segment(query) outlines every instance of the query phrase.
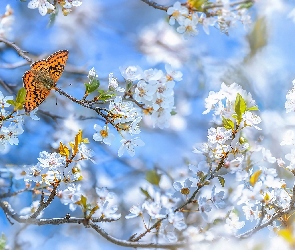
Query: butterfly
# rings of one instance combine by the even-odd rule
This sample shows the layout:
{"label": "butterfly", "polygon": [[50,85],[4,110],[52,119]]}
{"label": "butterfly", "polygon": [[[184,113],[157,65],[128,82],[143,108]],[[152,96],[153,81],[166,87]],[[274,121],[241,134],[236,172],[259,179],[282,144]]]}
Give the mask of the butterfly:
{"label": "butterfly", "polygon": [[48,58],[37,61],[31,64],[31,69],[25,72],[22,78],[23,80],[24,87],[26,90],[26,96],[24,106],[25,112],[30,112],[40,105],[48,96],[50,93],[51,89],[55,88],[57,82],[62,74],[64,70],[65,65],[68,58],[68,50],[60,50],[48,56]]}

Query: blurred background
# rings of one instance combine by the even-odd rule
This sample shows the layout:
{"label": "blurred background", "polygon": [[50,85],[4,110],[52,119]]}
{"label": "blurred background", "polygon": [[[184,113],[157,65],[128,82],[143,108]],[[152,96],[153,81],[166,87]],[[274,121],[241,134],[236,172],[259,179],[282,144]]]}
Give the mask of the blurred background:
{"label": "blurred background", "polygon": [[[292,81],[295,77],[295,51],[294,47],[295,25],[294,2],[286,0],[257,0],[253,8],[249,10],[253,24],[246,28],[238,23],[230,29],[228,35],[222,33],[216,28],[210,26],[210,35],[206,34],[200,25],[198,36],[186,40],[168,24],[168,15],[163,11],[157,10],[138,0],[111,0],[107,1],[85,0],[66,17],[60,12],[54,22],[50,24],[50,16],[41,16],[37,9],[29,9],[26,2],[6,0],[0,0],[0,15],[4,14],[7,3],[13,8],[14,21],[11,32],[7,38],[29,53],[35,60],[45,58],[55,51],[65,49],[69,50],[69,58],[64,72],[58,84],[61,89],[78,98],[82,98],[88,72],[93,66],[97,71],[102,85],[107,87],[109,73],[113,72],[120,82],[124,81],[118,67],[123,66],[137,65],[144,69],[155,68],[164,70],[166,62],[183,73],[183,80],[175,85],[175,105],[177,114],[171,118],[171,128],[164,130],[153,128],[148,120],[143,121],[141,137],[146,145],[137,149],[135,157],[117,157],[117,151],[120,145],[119,138],[111,147],[92,141],[94,123],[104,125],[94,114],[60,96],[52,91],[50,97],[40,106],[37,114],[42,120],[35,121],[28,118],[25,123],[25,131],[19,138],[19,145],[11,147],[8,151],[0,155],[1,168],[20,168],[24,165],[36,164],[40,151],[54,152],[60,141],[66,143],[72,140],[79,129],[83,129],[84,135],[90,139],[90,146],[95,152],[95,164],[89,161],[84,167],[85,177],[83,186],[89,190],[99,187],[106,187],[116,193],[118,202],[122,203],[120,210],[124,218],[132,204],[139,204],[144,198],[139,187],[148,188],[150,184],[145,179],[145,172],[154,168],[163,170],[173,176],[185,175],[188,170],[187,161],[198,161],[197,156],[192,153],[194,143],[206,141],[207,131],[212,125],[212,115],[202,115],[204,109],[204,100],[210,91],[218,91],[222,82],[229,84],[235,82],[251,93],[258,105],[262,119],[261,130],[248,136],[254,140],[260,136],[263,140],[263,145],[270,150],[275,157],[282,158],[290,149],[279,146],[286,129],[292,129],[295,123],[294,114],[286,114],[284,107],[287,92],[292,86]],[[11,225],[0,209],[0,232],[5,234],[12,249],[82,249],[122,249],[104,240],[92,230],[76,225],[46,226],[26,226],[18,224]],[[10,86],[14,93],[9,93],[4,88],[0,88],[4,95],[14,95],[22,85],[22,75],[30,66],[11,48],[0,44],[0,79]],[[132,233],[140,231],[139,220],[129,220],[125,222],[104,223],[103,227],[109,233],[123,239],[129,238]],[[56,200],[46,212],[44,218],[63,217],[70,210]],[[16,211],[31,204],[33,197],[24,195],[11,201]],[[157,0],[157,3],[169,6],[175,1]],[[81,213],[78,208],[72,215],[79,217]],[[23,62],[21,67],[8,67]],[[21,181],[12,184],[21,188]],[[47,113],[63,117],[57,119]],[[287,183],[293,183],[286,175]],[[167,180],[161,180],[164,187]],[[83,120],[81,116],[92,118]],[[254,246],[253,241],[248,247]]]}

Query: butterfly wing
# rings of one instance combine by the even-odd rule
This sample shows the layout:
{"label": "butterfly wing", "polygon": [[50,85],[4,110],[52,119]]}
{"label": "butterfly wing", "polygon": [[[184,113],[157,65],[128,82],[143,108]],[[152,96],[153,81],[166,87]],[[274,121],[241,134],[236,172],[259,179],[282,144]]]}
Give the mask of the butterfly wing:
{"label": "butterfly wing", "polygon": [[25,112],[29,112],[33,110],[41,104],[46,98],[50,93],[50,89],[45,88],[41,82],[36,81],[36,78],[34,74],[31,70],[27,71],[26,71],[22,78],[23,80],[24,86],[26,90],[26,101],[24,105]]}
{"label": "butterfly wing", "polygon": [[46,62],[48,66],[50,76],[56,84],[57,80],[58,81],[64,70],[65,65],[68,58],[68,51],[66,50],[61,50],[59,51],[58,51],[49,56],[46,60]]}
{"label": "butterfly wing", "polygon": [[24,86],[26,90],[26,101],[24,105],[25,111],[29,112],[33,110],[41,104],[47,97],[50,93],[50,88],[53,88],[58,80],[62,74],[65,65],[68,58],[68,50],[62,50],[54,53],[47,58],[36,62],[31,65],[31,70],[25,72],[23,76],[23,80]]}
{"label": "butterfly wing", "polygon": [[31,64],[31,70],[34,71],[39,71],[46,70],[48,67],[46,60],[42,59],[44,60],[40,60],[35,62]]}

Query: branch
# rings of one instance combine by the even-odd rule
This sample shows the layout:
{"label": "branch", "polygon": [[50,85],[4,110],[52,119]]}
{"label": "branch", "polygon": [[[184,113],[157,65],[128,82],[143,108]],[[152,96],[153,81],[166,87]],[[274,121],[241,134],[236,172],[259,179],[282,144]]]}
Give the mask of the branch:
{"label": "branch", "polygon": [[9,216],[19,223],[25,223],[35,225],[45,225],[52,224],[50,225],[71,224],[81,224],[87,227],[93,228],[96,232],[109,241],[113,243],[124,247],[145,248],[170,248],[185,247],[185,243],[162,244],[152,243],[146,243],[132,242],[118,239],[110,235],[97,225],[87,219],[83,218],[74,218],[76,217],[71,218],[69,214],[68,214],[63,218],[41,219],[31,218],[32,216],[29,218],[19,215],[13,210],[8,202],[0,201],[0,206],[3,210],[6,215]]}
{"label": "branch", "polygon": [[46,202],[44,202],[44,193],[42,190],[41,198],[39,206],[35,212],[29,217],[31,218],[37,218],[46,207],[48,207],[48,206],[52,201],[56,195],[56,190],[58,186],[56,185],[55,185],[52,190]]}
{"label": "branch", "polygon": [[124,240],[120,240],[112,236],[107,233],[101,228],[97,225],[93,223],[88,224],[97,232],[106,239],[111,242],[117,245],[126,247],[141,248],[171,248],[173,249],[181,247],[185,247],[187,245],[184,243],[180,243],[166,244],[150,243],[132,242]]}
{"label": "branch", "polygon": [[32,191],[27,188],[24,189],[11,193],[8,193],[0,194],[0,199],[5,198],[6,198],[18,195],[19,194],[26,191]]}
{"label": "branch", "polygon": [[25,54],[28,52],[21,50],[23,49],[21,49],[16,45],[12,42],[9,41],[5,39],[0,37],[0,42],[2,42],[15,49],[21,57],[22,57],[30,63],[32,63],[32,59]]}
{"label": "branch", "polygon": [[143,2],[149,5],[150,6],[154,7],[156,9],[167,11],[168,7],[166,7],[162,5],[160,5],[153,1],[149,0],[140,0]]}
{"label": "branch", "polygon": [[6,63],[4,64],[0,64],[0,68],[8,69],[12,69],[16,68],[21,67],[28,64],[28,62],[26,61],[21,61],[11,64]]}

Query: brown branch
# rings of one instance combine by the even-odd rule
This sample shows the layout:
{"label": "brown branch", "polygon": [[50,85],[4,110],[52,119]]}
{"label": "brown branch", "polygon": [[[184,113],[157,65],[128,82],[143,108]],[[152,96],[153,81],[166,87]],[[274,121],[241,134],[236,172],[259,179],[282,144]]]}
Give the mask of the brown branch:
{"label": "brown branch", "polygon": [[32,59],[26,55],[27,52],[22,50],[22,49],[19,48],[16,44],[5,39],[1,37],[0,38],[0,42],[2,42],[15,49],[21,57],[22,57],[30,63],[32,63]]}
{"label": "brown branch", "polygon": [[182,247],[182,248],[186,246],[186,244],[184,243],[179,243],[165,244],[153,243],[149,243],[133,242],[124,240],[120,240],[112,236],[107,233],[101,228],[97,225],[93,223],[90,223],[89,226],[95,230],[97,232],[103,237],[109,241],[117,245],[125,247],[140,248],[159,248],[174,249]]}
{"label": "brown branch", "polygon": [[27,188],[11,193],[8,193],[0,194],[0,199],[6,198],[18,195],[19,194],[26,191],[32,191]]}
{"label": "brown branch", "polygon": [[19,215],[13,210],[8,202],[0,201],[0,206],[3,210],[6,215],[12,218],[19,223],[23,223],[35,225],[45,225],[52,224],[50,225],[71,224],[81,224],[87,227],[91,227],[99,234],[110,242],[120,246],[126,247],[141,248],[163,248],[170,249],[174,248],[185,247],[185,243],[160,244],[156,243],[148,243],[132,242],[118,239],[110,235],[97,225],[87,219],[83,218],[75,218],[74,216],[72,219],[68,213],[64,218],[38,219],[34,218],[28,218]]}
{"label": "brown branch", "polygon": [[56,186],[58,185],[54,186],[47,200],[47,201],[44,202],[44,192],[42,191],[39,207],[37,209],[30,217],[31,218],[37,218],[45,208],[49,206],[49,205],[53,200],[56,195],[56,190],[58,186]]}
{"label": "brown branch", "polygon": [[150,6],[154,7],[156,9],[167,11],[168,7],[161,5],[160,5],[153,1],[149,0],[140,0],[143,2],[149,5]]}

